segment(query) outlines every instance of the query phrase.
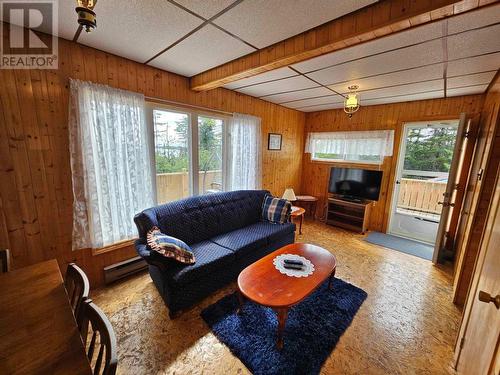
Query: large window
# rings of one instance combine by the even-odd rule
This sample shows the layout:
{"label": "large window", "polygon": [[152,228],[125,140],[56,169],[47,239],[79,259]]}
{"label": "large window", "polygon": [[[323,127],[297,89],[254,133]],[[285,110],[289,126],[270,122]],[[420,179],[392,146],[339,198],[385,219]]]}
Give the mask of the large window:
{"label": "large window", "polygon": [[151,105],[149,115],[153,120],[156,179],[156,197],[158,203],[164,203],[195,195],[222,191],[224,186],[223,175],[223,163],[225,158],[224,147],[224,132],[228,118],[221,116],[193,111],[186,111]]}
{"label": "large window", "polygon": [[306,148],[305,152],[311,153],[311,160],[378,164],[383,163],[384,157],[392,155],[393,141],[393,131],[387,130],[382,131],[368,131],[334,132],[309,133],[306,143]]}

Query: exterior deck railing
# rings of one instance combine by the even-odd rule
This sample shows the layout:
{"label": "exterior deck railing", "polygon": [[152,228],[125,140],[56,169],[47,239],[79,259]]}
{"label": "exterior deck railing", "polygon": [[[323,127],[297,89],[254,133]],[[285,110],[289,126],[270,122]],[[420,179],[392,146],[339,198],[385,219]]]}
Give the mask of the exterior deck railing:
{"label": "exterior deck railing", "polygon": [[397,208],[429,214],[439,215],[441,212],[442,206],[437,203],[443,199],[443,194],[446,189],[446,181],[419,180],[419,179],[402,178],[400,181],[400,190]]}
{"label": "exterior deck railing", "polygon": [[[190,196],[189,185],[189,172],[174,172],[172,173],[164,173],[156,175],[158,203],[164,203],[184,198]],[[220,190],[221,176],[221,170],[206,171],[199,171],[199,194],[207,192],[207,190]]]}

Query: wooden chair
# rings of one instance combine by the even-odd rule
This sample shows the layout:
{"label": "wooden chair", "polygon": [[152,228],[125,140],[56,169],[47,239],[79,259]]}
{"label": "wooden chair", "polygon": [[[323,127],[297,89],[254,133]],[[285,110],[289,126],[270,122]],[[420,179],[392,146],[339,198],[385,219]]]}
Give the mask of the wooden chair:
{"label": "wooden chair", "polygon": [[8,249],[2,249],[1,251],[0,249],[0,254],[1,272],[4,273],[5,273],[10,271],[10,253]]}
{"label": "wooden chair", "polygon": [[70,263],[67,268],[65,279],[65,287],[67,291],[69,299],[73,312],[78,324],[78,316],[79,309],[83,299],[85,299],[89,297],[90,286],[89,281],[86,275],[83,270],[73,263]]}
{"label": "wooden chair", "polygon": [[[89,298],[82,301],[78,319],[81,323],[80,328],[80,333],[84,344],[87,349],[87,354],[89,362],[93,368],[93,374],[111,375],[115,375],[117,366],[117,358],[116,349],[117,345],[114,331],[107,317]],[[95,359],[96,346],[99,346],[97,357]],[[88,339],[90,327],[92,334],[90,341]],[[101,373],[101,369],[104,358],[104,367]]]}

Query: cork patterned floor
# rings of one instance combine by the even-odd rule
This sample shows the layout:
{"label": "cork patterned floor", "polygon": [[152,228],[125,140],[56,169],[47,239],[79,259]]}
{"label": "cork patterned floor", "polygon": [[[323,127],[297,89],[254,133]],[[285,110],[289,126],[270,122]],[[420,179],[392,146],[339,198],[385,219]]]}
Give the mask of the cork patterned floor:
{"label": "cork patterned floor", "polygon": [[[324,247],[337,256],[337,277],[361,287],[367,292],[368,296],[355,318],[322,368],[321,374],[449,374],[453,348],[461,313],[451,302],[452,284],[451,272],[447,269],[435,267],[429,261],[370,244],[362,240],[363,236],[315,222],[305,222],[302,235],[297,237],[297,242],[308,242]],[[170,321],[167,311],[147,272],[93,292],[92,298],[110,318],[116,333],[118,342],[119,374],[249,374],[248,370],[210,331],[199,315],[202,309],[235,289],[234,283],[214,294],[176,320]]]}

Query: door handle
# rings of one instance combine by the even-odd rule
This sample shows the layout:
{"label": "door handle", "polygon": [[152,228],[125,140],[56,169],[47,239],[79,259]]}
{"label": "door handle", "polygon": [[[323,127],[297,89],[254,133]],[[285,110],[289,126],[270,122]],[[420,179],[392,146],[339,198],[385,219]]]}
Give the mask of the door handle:
{"label": "door handle", "polygon": [[446,206],[454,207],[455,205],[455,203],[441,202],[437,202],[438,205],[443,205],[443,207],[448,207]]}
{"label": "door handle", "polygon": [[493,297],[488,293],[483,291],[480,291],[478,295],[478,299],[482,302],[488,303],[493,302],[497,309],[500,309],[500,295]]}

